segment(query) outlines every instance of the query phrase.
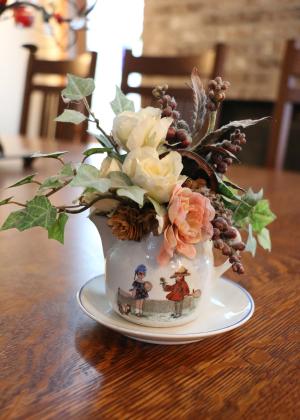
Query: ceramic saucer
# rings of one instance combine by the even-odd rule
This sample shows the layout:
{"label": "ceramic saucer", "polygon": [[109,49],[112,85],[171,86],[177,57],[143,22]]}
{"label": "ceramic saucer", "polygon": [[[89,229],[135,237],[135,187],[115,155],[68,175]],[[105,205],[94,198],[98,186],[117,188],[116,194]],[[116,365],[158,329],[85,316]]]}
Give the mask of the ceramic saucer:
{"label": "ceramic saucer", "polygon": [[104,275],[100,275],[87,282],[77,293],[77,299],[80,307],[87,315],[101,324],[126,336],[136,340],[157,344],[185,344],[195,342],[211,336],[223,333],[239,327],[250,319],[254,311],[254,302],[250,294],[243,288],[239,285],[227,279],[221,278],[218,287],[213,294],[210,301],[207,305],[204,315],[187,324],[176,327],[167,327],[163,328],[145,327],[128,322],[112,310],[107,301],[105,294]]}

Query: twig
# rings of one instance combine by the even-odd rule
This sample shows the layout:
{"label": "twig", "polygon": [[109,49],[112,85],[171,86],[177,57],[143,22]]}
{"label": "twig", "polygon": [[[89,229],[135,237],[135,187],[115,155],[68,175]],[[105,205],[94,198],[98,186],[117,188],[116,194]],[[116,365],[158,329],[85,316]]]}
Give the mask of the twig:
{"label": "twig", "polygon": [[49,192],[44,196],[48,197],[52,195],[60,190],[70,183],[73,180],[71,179],[65,182],[59,187],[53,188],[52,191]]}
{"label": "twig", "polygon": [[107,134],[102,128],[98,119],[90,108],[88,103],[85,97],[83,98],[83,102],[88,112],[91,116],[93,120],[92,122],[94,122],[97,128],[107,139],[112,145],[116,152],[119,153],[117,144],[112,137]]}
{"label": "twig", "polygon": [[108,194],[106,195],[98,196],[88,204],[81,206],[83,207],[77,210],[69,210],[67,209],[75,207],[73,206],[65,206],[57,207],[59,213],[61,212],[65,212],[71,214],[77,214],[82,212],[86,210],[92,206],[92,205],[101,200],[106,199],[114,199],[118,201],[122,201],[121,198]]}
{"label": "twig", "polygon": [[14,204],[19,206],[24,207],[26,208],[27,206],[25,204],[14,201],[10,201],[6,204]]}

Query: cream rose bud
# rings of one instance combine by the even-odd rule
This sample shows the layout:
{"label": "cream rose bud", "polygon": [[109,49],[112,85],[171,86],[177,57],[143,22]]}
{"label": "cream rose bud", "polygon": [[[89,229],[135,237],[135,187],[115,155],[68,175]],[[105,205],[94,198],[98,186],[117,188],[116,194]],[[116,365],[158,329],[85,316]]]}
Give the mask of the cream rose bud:
{"label": "cream rose bud", "polygon": [[172,118],[161,118],[161,109],[151,107],[147,107],[136,113],[131,111],[125,111],[121,113],[114,118],[112,133],[115,140],[127,151],[131,151],[139,147],[149,146],[150,147],[157,148],[162,141],[165,140],[169,126],[170,126],[173,120]]}
{"label": "cream rose bud", "polygon": [[103,178],[107,177],[110,172],[116,171],[120,171],[122,170],[122,166],[120,162],[116,159],[108,156],[103,161],[100,168],[99,175],[102,179]]}
{"label": "cream rose bud", "polygon": [[146,190],[149,195],[160,203],[168,202],[175,185],[183,183],[186,177],[180,175],[183,168],[181,156],[178,152],[172,151],[160,160],[157,150],[155,148],[147,147],[142,147],[132,151],[127,155],[123,164],[123,172],[128,175],[134,184],[137,185]]}

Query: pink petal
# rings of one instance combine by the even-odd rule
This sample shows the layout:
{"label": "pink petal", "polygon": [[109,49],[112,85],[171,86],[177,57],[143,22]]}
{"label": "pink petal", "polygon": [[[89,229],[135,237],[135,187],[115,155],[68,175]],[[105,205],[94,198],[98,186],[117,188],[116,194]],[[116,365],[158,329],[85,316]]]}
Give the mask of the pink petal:
{"label": "pink petal", "polygon": [[170,225],[165,229],[164,234],[164,240],[161,248],[159,253],[157,257],[157,260],[160,265],[166,265],[173,256],[177,243],[175,235],[173,229],[172,225]]}
{"label": "pink petal", "polygon": [[177,242],[176,251],[187,257],[191,259],[195,258],[196,254],[196,250],[194,246],[190,244],[186,243],[182,240],[180,238],[178,232],[176,232],[176,236]]}

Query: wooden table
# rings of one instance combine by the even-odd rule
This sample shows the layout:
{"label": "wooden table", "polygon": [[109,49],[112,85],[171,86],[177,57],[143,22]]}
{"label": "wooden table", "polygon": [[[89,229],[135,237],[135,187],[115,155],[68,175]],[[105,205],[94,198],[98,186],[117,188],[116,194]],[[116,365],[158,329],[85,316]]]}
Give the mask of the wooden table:
{"label": "wooden table", "polygon": [[[83,314],[76,303],[75,293],[88,279],[104,271],[100,240],[95,228],[84,215],[72,219],[67,229],[65,246],[48,240],[45,232],[37,228],[29,232],[5,231],[0,233],[1,325],[1,418],[10,419],[158,419],[190,418],[201,419],[295,419],[300,416],[299,393],[299,352],[300,262],[299,255],[300,233],[300,174],[271,172],[266,170],[239,167],[232,170],[232,178],[242,185],[251,184],[256,190],[262,185],[278,217],[271,228],[273,239],[273,253],[259,251],[254,261],[250,255],[243,256],[247,272],[241,277],[229,272],[228,276],[247,288],[255,299],[256,311],[252,319],[240,329],[193,344],[184,346],[157,346],[133,341],[103,327]],[[21,164],[0,165],[0,184],[5,186],[23,176]],[[39,160],[33,165],[44,177],[56,168],[57,162],[50,160]],[[32,186],[26,186],[17,193],[24,197],[32,191]],[[0,218],[1,224],[10,208],[1,207]],[[77,149],[73,146],[71,157],[77,157]],[[68,199],[74,196],[74,192],[68,192]],[[50,146],[42,146],[43,150],[49,150]]]}

